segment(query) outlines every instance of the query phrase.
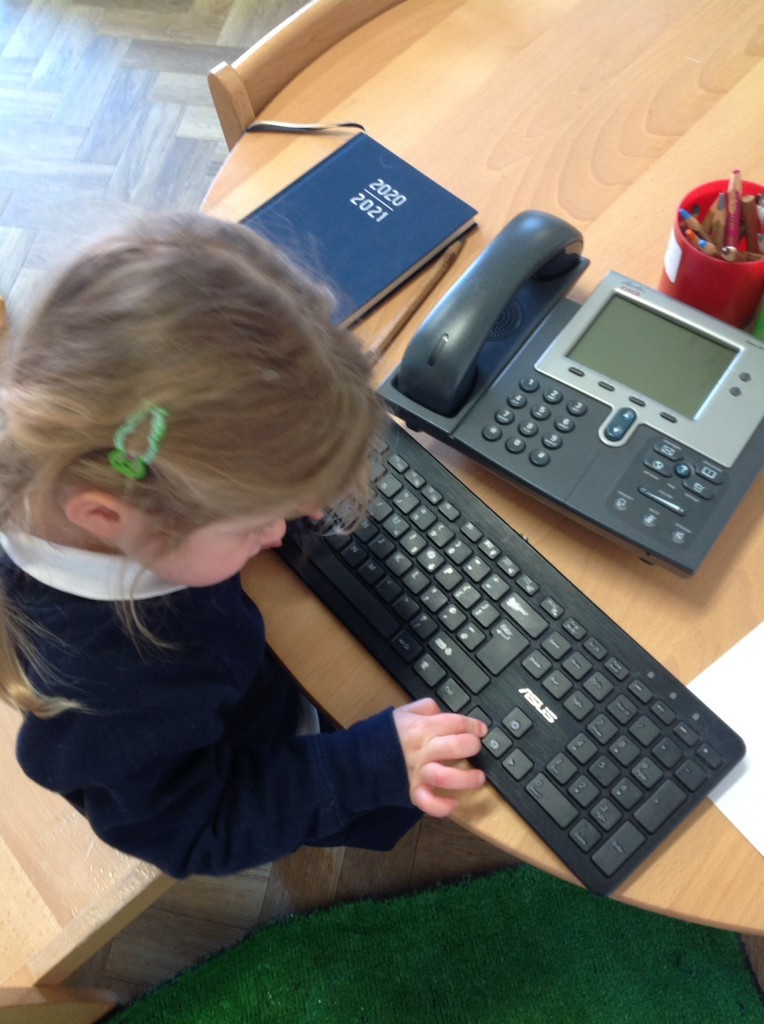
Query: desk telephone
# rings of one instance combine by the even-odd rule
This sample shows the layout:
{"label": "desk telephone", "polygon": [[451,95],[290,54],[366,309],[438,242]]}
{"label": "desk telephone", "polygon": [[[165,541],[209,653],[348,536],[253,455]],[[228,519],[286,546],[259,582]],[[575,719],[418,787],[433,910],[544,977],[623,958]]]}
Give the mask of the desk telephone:
{"label": "desk telephone", "polygon": [[587,266],[581,233],[558,217],[527,210],[511,220],[424,321],[397,367],[379,390],[392,411],[414,429],[425,431],[462,451],[573,517],[641,552],[642,556],[686,575],[697,570],[764,464],[764,342],[615,272],[610,272],[582,306],[565,297]]}

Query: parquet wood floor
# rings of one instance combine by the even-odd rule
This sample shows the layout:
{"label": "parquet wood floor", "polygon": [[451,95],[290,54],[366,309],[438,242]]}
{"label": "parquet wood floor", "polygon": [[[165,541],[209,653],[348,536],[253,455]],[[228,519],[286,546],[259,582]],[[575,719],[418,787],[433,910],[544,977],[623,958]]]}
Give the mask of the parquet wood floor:
{"label": "parquet wood floor", "polygon": [[[6,297],[11,317],[24,308],[57,260],[83,238],[149,210],[196,209],[227,152],[205,81],[206,72],[222,59],[230,60],[299,6],[295,0],[0,0],[0,294]],[[179,883],[73,977],[74,983],[114,989],[129,999],[238,940],[253,928],[277,917],[363,896],[383,896],[512,864],[511,859],[450,823],[428,820],[408,835],[391,854],[377,854],[348,850],[303,850],[279,862],[226,879],[192,879]],[[764,950],[753,951],[761,978]]]}
{"label": "parquet wood floor", "polygon": [[227,152],[206,84],[206,73],[214,64],[234,57],[300,5],[296,0],[11,0],[0,0],[0,289],[11,311],[24,305],[53,263],[79,240],[147,210],[195,209]]}
{"label": "parquet wood floor", "polygon": [[[196,209],[227,152],[206,84],[206,72],[222,59],[231,60],[301,4],[293,0],[0,0],[0,294],[6,298],[10,316],[20,315],[56,262],[83,239],[147,211]],[[275,917],[361,896],[391,894],[446,878],[506,865],[511,860],[449,823],[430,822],[411,833],[392,854],[303,850],[274,867],[266,866],[225,880],[191,879],[180,883],[75,975],[71,982],[116,990],[128,999],[237,940],[254,927]]]}

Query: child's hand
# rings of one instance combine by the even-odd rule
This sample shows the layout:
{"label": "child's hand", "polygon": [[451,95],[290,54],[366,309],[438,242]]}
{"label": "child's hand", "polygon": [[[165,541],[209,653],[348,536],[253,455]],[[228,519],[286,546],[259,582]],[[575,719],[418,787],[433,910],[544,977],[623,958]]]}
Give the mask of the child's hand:
{"label": "child's hand", "polygon": [[442,713],[433,698],[426,698],[393,710],[393,715],[408,771],[411,801],[421,810],[434,817],[445,817],[451,814],[457,805],[457,798],[436,793],[435,788],[456,791],[479,788],[485,781],[484,772],[470,766],[460,766],[446,763],[473,756],[479,752],[482,738],[486,735],[487,727],[479,720],[452,713]]}

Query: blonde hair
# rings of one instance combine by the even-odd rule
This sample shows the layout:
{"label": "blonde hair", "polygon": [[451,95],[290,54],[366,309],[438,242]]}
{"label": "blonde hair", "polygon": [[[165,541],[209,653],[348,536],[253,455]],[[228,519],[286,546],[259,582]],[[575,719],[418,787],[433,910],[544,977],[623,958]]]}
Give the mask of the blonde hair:
{"label": "blonde hair", "polygon": [[[282,254],[248,228],[199,215],[156,217],[91,245],[63,270],[21,332],[6,334],[0,380],[0,530],[13,523],[24,525],[23,507],[34,513],[51,506],[62,487],[71,485],[105,491],[170,524],[176,540],[213,521],[246,515],[282,515],[286,510],[347,500],[361,508],[367,499],[370,449],[383,424],[382,407],[370,384],[368,364],[352,334],[333,325],[330,293],[304,277]],[[107,461],[115,432],[130,416],[156,405],[169,411],[167,430],[147,477],[136,482],[116,472]],[[30,645],[7,608],[0,624],[0,698],[37,713],[56,710],[55,703],[38,695],[21,666]],[[145,449],[145,437],[137,436],[133,455]]]}

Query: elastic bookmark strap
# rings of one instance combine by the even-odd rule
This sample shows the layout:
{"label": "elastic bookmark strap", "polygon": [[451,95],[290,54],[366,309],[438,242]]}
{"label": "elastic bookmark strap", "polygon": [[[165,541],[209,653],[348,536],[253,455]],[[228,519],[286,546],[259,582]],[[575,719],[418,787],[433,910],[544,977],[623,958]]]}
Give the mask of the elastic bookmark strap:
{"label": "elastic bookmark strap", "polygon": [[[161,443],[166,433],[169,414],[165,408],[156,405],[132,414],[116,431],[113,439],[114,449],[109,453],[108,460],[113,469],[129,479],[138,480],[145,478],[149,467],[157,457]],[[131,437],[148,418],[149,422],[148,433],[145,450],[139,455],[130,456],[127,451],[127,444]]]}
{"label": "elastic bookmark strap", "polygon": [[244,131],[249,132],[269,132],[302,133],[308,134],[350,128],[365,132],[364,125],[352,122],[345,122],[321,124],[299,123],[264,120],[252,122]]}

